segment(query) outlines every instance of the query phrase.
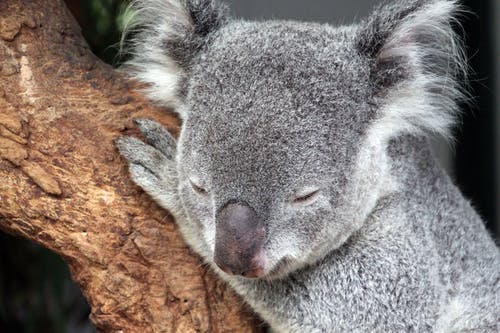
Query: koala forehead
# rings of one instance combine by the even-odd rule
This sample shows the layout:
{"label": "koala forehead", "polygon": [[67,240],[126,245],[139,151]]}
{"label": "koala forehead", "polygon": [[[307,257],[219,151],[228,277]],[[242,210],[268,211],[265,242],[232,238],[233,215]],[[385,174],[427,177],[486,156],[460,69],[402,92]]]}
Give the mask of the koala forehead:
{"label": "koala forehead", "polygon": [[227,178],[232,172],[237,181],[244,174],[258,176],[269,182],[272,176],[261,170],[268,168],[275,171],[275,182],[280,183],[285,178],[322,174],[325,170],[325,164],[345,163],[352,158],[372,115],[373,109],[370,104],[369,70],[367,61],[356,53],[353,43],[355,28],[351,27],[334,28],[326,25],[285,22],[264,22],[260,23],[232,22],[216,33],[211,42],[200,54],[192,66],[186,87],[188,111],[184,132],[184,144],[190,147],[183,153],[199,163],[212,167],[211,174],[217,174],[217,169]]}
{"label": "koala forehead", "polygon": [[235,21],[218,31],[197,58],[191,68],[188,85],[188,96],[194,113],[223,112],[240,114],[250,104],[258,108],[267,109],[270,117],[283,112],[289,114],[291,110],[308,110],[312,113],[320,113],[337,108],[343,109],[351,104],[365,101],[369,90],[369,65],[367,60],[359,55],[354,46],[356,27],[344,27],[336,28],[326,25],[281,21],[262,22],[258,23]]}

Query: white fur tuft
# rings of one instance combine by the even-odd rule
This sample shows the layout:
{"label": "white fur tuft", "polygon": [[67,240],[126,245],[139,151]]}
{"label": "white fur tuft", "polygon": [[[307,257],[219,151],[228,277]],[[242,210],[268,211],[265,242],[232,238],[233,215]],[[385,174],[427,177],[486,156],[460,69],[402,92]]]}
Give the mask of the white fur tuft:
{"label": "white fur tuft", "polygon": [[148,86],[143,90],[151,100],[167,106],[176,107],[180,104],[179,92],[179,84],[184,72],[180,64],[171,57],[163,44],[168,40],[183,39],[185,34],[193,30],[192,20],[182,0],[136,0],[131,2],[127,10],[131,13],[130,18],[127,22],[122,43],[127,35],[133,35],[126,51],[132,55],[131,60],[125,63],[128,73],[141,82]]}
{"label": "white fur tuft", "polygon": [[465,91],[460,79],[466,79],[467,69],[461,41],[454,32],[451,24],[456,22],[455,18],[460,11],[455,1],[436,0],[431,2],[408,16],[395,28],[378,55],[377,61],[382,62],[397,58],[407,59],[411,74],[410,78],[392,88],[391,92],[386,96],[383,111],[383,120],[387,138],[404,133],[421,134],[422,132],[441,135],[447,139],[451,138],[450,127],[454,124],[458,114],[458,103],[465,100]]}

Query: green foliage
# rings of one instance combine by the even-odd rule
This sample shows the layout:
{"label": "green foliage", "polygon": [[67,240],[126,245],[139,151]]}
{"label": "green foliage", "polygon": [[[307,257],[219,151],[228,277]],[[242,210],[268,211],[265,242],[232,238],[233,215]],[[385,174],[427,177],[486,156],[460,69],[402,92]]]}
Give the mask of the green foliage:
{"label": "green foliage", "polygon": [[117,56],[119,48],[119,44],[126,16],[130,14],[125,11],[127,2],[122,0],[97,0],[85,1],[81,0],[77,8],[77,12],[73,13],[80,24],[84,36],[94,53],[105,62],[115,65],[119,65],[120,60]]}

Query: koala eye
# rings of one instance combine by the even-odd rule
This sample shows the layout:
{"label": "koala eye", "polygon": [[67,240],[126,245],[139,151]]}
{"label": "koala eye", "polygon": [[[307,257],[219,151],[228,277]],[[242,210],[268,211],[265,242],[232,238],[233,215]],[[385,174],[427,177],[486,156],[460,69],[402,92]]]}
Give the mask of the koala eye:
{"label": "koala eye", "polygon": [[190,184],[194,192],[200,195],[205,196],[208,194],[208,191],[202,187],[198,185],[197,185],[192,181],[190,179]]}
{"label": "koala eye", "polygon": [[293,203],[291,204],[305,204],[313,202],[317,197],[320,191],[319,189],[314,189],[316,190],[308,190],[310,191],[303,193],[305,194],[300,193],[300,194],[292,198],[291,202]]}

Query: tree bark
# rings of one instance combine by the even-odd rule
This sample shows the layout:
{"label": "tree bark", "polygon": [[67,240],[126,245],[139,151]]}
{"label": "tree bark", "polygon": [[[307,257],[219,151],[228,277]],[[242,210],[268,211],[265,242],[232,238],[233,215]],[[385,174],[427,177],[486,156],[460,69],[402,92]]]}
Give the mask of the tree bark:
{"label": "tree bark", "polygon": [[178,133],[179,121],[171,112],[150,106],[141,96],[133,91],[134,85],[123,74],[98,60],[91,52],[81,36],[79,28],[61,0],[3,0],[0,6],[0,229],[24,237],[60,254],[69,266],[74,280],[79,284],[92,309],[90,317],[99,332],[258,332],[258,325],[252,314],[226,284],[218,280],[184,244],[170,215],[150,200],[148,196],[129,180],[125,163],[119,156],[112,140],[124,134],[138,134],[133,128],[132,118],[147,117],[161,122],[173,133]]}

